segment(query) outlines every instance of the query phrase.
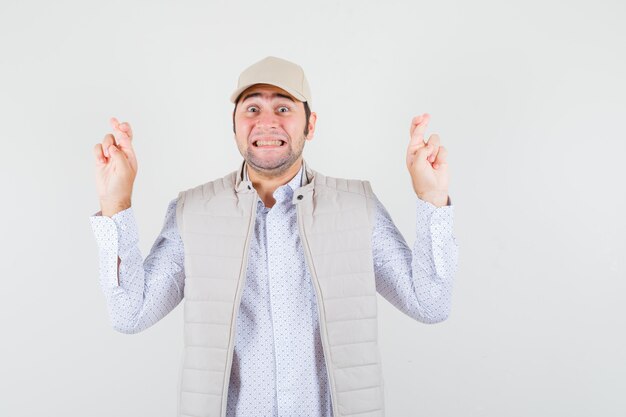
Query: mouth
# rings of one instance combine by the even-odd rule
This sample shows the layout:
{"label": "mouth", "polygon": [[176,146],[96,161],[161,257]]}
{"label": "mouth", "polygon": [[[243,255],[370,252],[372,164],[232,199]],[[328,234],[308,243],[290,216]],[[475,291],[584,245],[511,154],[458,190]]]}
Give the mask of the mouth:
{"label": "mouth", "polygon": [[283,146],[287,143],[286,142],[282,140],[256,140],[252,142],[252,143],[254,147],[263,148],[275,148]]}

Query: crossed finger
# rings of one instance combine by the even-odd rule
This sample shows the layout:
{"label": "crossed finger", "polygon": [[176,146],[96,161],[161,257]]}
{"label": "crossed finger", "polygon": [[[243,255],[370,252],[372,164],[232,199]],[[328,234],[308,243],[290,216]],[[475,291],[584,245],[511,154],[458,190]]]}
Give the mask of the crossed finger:
{"label": "crossed finger", "polygon": [[427,159],[431,163],[433,163],[437,157],[440,149],[440,139],[438,135],[436,134],[432,134],[429,138],[427,144],[431,151]]}
{"label": "crossed finger", "polygon": [[132,139],[132,130],[130,126],[127,122],[120,123],[115,117],[110,117],[110,124],[114,130],[114,134],[116,141],[117,145],[121,145],[124,146],[128,141],[128,145]]}
{"label": "crossed finger", "polygon": [[136,165],[136,157],[132,145],[132,139],[133,135],[132,130],[130,124],[126,122],[120,123],[116,117],[110,117],[110,123],[114,131],[113,136],[117,145],[124,153],[128,158],[132,165]]}
{"label": "crossed finger", "polygon": [[419,147],[424,146],[424,133],[430,119],[430,115],[427,113],[423,113],[425,114],[414,117],[411,124],[410,133],[411,139],[410,146],[417,146]]}

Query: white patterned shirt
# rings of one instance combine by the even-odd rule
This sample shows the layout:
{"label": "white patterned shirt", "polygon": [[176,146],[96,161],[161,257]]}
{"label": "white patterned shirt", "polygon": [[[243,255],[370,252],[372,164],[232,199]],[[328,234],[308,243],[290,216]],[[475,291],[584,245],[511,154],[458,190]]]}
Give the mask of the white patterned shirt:
{"label": "white patterned shirt", "polygon": [[[330,393],[320,334],[316,298],[301,243],[297,225],[296,206],[291,202],[294,190],[301,186],[302,169],[289,183],[276,189],[273,195],[277,203],[268,209],[258,197],[254,234],[250,243],[247,274],[236,325],[236,334],[227,405],[227,417],[274,416],[332,416]],[[139,249],[137,227],[131,207],[110,217],[102,216],[100,211],[89,218],[99,248],[101,288],[105,295],[113,328],[124,333],[137,333],[153,325],[179,304],[183,297],[184,279],[184,256],[183,243],[176,225],[176,199],[169,202],[163,228],[144,261]],[[453,206],[436,207],[417,198],[417,219],[416,240],[411,251],[382,204],[376,199],[375,222],[372,234],[373,259],[377,291],[401,311],[420,322],[435,323],[444,320],[449,314],[454,276],[457,267],[458,247],[453,231]],[[118,255],[120,259],[118,277]]]}

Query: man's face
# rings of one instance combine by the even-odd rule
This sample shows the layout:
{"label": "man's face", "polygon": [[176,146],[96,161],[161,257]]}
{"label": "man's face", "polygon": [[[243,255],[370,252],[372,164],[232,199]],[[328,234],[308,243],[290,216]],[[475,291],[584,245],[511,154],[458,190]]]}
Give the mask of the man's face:
{"label": "man's face", "polygon": [[[304,104],[285,91],[275,86],[264,84],[258,84],[250,87],[241,94],[237,106],[234,118],[235,126],[235,138],[240,153],[251,167],[257,171],[266,175],[273,176],[280,175],[300,159],[306,139],[311,140],[313,136],[316,115],[312,112],[309,121],[305,120]],[[304,135],[305,123],[309,123],[309,132],[306,138]]]}

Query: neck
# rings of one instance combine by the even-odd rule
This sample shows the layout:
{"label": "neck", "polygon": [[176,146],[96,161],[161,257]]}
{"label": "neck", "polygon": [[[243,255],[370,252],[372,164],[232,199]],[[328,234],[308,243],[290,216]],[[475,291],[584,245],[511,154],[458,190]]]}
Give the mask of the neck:
{"label": "neck", "polygon": [[295,163],[284,172],[278,175],[274,176],[259,172],[250,167],[250,165],[246,164],[248,174],[248,178],[252,183],[258,194],[266,206],[271,208],[275,203],[275,199],[273,198],[273,194],[277,188],[289,182],[299,171],[302,165],[302,158],[299,158]]}

